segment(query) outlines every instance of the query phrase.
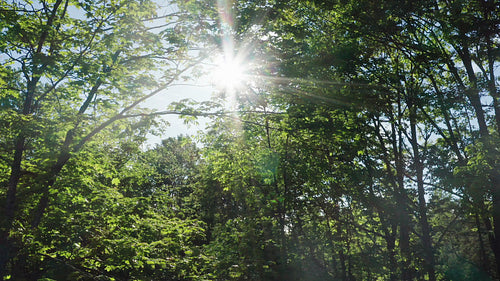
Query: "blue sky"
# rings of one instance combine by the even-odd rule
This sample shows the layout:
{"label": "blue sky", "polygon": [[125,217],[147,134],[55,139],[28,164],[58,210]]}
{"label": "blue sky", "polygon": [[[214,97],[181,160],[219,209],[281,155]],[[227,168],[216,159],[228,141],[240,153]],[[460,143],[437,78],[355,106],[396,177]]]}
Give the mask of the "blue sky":
{"label": "blue sky", "polygon": [[[142,106],[161,111],[165,110],[172,102],[177,102],[184,99],[192,99],[198,102],[210,100],[215,90],[210,84],[203,79],[199,79],[194,81],[181,82],[173,85],[164,91],[146,101]],[[166,115],[161,117],[162,118],[170,123],[169,127],[165,128],[165,132],[160,136],[149,135],[147,145],[153,145],[161,142],[161,140],[170,137],[174,137],[180,135],[194,135],[197,131],[202,130],[207,126],[207,118],[198,118],[198,125],[191,124],[187,125],[184,122],[178,115]]]}

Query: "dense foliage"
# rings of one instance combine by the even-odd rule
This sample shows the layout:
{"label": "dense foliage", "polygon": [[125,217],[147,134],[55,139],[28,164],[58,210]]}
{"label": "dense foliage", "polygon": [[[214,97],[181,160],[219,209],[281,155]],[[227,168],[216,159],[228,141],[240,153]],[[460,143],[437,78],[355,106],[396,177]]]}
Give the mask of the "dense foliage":
{"label": "dense foliage", "polygon": [[[56,0],[35,2],[2,0],[0,10],[0,198],[2,206],[0,240],[0,274],[4,280],[476,280],[500,280],[500,93],[497,80],[500,44],[500,2],[484,0],[418,1],[380,0],[285,1],[277,0],[237,1],[104,1]],[[217,52],[241,53],[251,79],[219,90],[212,101],[199,104],[180,102],[158,112],[139,107],[145,99],[161,93],[180,78],[204,73],[189,69],[202,65]],[[146,135],[162,127],[158,115],[176,113],[190,120],[198,116],[212,117],[207,129],[194,138],[187,137],[169,138],[152,148],[144,149]]]}

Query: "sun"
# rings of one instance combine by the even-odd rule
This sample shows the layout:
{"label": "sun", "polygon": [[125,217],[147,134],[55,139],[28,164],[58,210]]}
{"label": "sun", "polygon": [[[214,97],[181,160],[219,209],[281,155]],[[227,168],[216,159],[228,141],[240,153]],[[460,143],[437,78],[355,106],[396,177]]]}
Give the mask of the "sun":
{"label": "sun", "polygon": [[237,57],[225,55],[226,56],[221,55],[220,57],[216,58],[212,75],[213,84],[219,89],[227,91],[234,91],[244,86],[247,79],[247,70],[246,65],[242,59],[238,59]]}

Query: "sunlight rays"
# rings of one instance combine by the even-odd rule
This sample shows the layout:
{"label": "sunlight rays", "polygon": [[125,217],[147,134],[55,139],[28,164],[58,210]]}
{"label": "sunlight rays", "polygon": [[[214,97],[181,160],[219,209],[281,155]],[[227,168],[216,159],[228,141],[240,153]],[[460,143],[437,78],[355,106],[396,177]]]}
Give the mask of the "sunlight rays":
{"label": "sunlight rays", "polygon": [[215,88],[222,93],[226,100],[228,106],[230,110],[236,109],[238,105],[238,94],[244,91],[249,81],[249,77],[248,73],[249,69],[250,61],[248,57],[249,50],[240,44],[235,42],[234,19],[232,10],[233,0],[217,0],[220,21],[221,39],[221,52],[212,58],[212,64],[214,67],[211,73],[211,81]]}
{"label": "sunlight rays", "polygon": [[[255,89],[266,89],[270,91],[273,87],[281,94],[294,96],[309,100],[313,100],[328,104],[344,106],[349,105],[356,101],[342,97],[335,97],[335,91],[347,87],[352,87],[358,90],[362,88],[366,91],[382,88],[378,85],[325,80],[311,79],[306,76],[302,77],[288,77],[280,76],[273,65],[277,64],[279,55],[273,54],[267,54],[268,58],[253,54],[259,50],[260,45],[271,37],[267,34],[259,34],[259,29],[265,16],[261,17],[250,29],[239,36],[236,35],[236,22],[233,13],[234,0],[217,0],[220,21],[221,41],[219,54],[212,56],[211,61],[212,69],[210,75],[211,82],[226,100],[226,105],[229,110],[235,111],[239,105],[239,100],[249,92],[255,92]],[[310,88],[322,88],[331,94],[326,96],[316,93]]]}

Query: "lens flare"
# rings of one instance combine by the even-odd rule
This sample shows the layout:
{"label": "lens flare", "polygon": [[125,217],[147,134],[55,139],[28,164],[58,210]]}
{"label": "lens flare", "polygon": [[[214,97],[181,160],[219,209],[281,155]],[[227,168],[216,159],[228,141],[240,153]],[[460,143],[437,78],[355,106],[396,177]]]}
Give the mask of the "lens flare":
{"label": "lens flare", "polygon": [[215,64],[215,68],[213,72],[213,82],[216,87],[223,90],[228,91],[233,91],[244,86],[246,79],[246,72],[247,70],[243,61],[239,60],[236,58],[229,56],[221,56],[216,60]]}

